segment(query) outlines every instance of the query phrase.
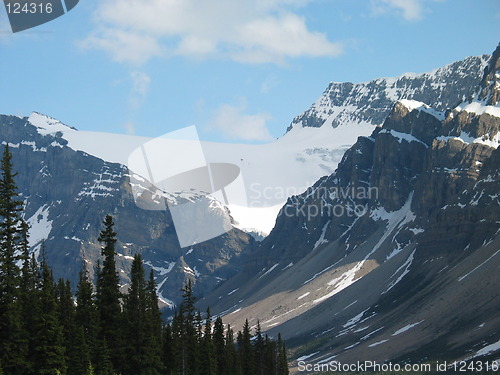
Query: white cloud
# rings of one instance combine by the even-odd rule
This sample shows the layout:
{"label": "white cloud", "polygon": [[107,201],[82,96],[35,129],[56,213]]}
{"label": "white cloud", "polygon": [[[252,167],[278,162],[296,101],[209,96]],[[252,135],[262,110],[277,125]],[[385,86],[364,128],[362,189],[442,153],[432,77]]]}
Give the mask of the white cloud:
{"label": "white cloud", "polygon": [[289,58],[305,56],[314,57],[333,57],[342,53],[342,45],[331,41],[326,34],[309,29],[304,18],[297,15],[294,11],[306,5],[311,0],[214,0],[210,1],[190,0],[101,0],[95,13],[96,30],[81,43],[83,47],[105,50],[116,60],[139,64],[159,55],[171,56],[176,55],[203,58],[213,57],[230,59],[250,63],[260,63],[265,62],[282,63]]}
{"label": "white cloud", "polygon": [[249,114],[244,113],[247,108],[245,101],[242,104],[235,106],[224,104],[218,108],[213,119],[208,126],[209,130],[221,132],[224,137],[233,140],[256,141],[269,141],[273,139],[267,127],[267,122],[272,117],[267,113]]}
{"label": "white cloud", "polygon": [[129,101],[131,109],[135,110],[139,108],[142,104],[149,90],[151,79],[149,75],[143,72],[137,71],[132,71],[130,75],[132,82],[132,86]]}
{"label": "white cloud", "polygon": [[129,121],[124,124],[124,128],[126,132],[126,134],[130,135],[134,135],[135,133],[135,124],[133,122]]}
{"label": "white cloud", "polygon": [[414,21],[422,18],[423,10],[423,0],[376,0],[372,2],[372,7],[373,11],[377,14],[386,13],[392,10],[395,10],[402,14],[405,19],[410,21]]}
{"label": "white cloud", "polygon": [[120,62],[127,62],[136,65],[140,65],[144,63],[152,57],[163,55],[163,49],[156,38],[147,34],[119,29],[107,28],[99,28],[84,40],[79,43],[80,47],[84,49],[98,49],[103,50],[110,54],[113,60]]}

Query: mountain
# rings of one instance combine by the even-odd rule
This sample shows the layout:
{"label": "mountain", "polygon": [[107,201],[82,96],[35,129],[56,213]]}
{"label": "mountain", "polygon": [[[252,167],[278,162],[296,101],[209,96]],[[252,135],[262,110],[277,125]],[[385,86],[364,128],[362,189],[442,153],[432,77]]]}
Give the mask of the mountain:
{"label": "mountain", "polygon": [[400,99],[392,108],[381,126],[377,126],[370,136],[362,137],[345,153],[336,171],[320,179],[302,194],[290,197],[281,210],[273,230],[246,259],[246,268],[218,288],[202,302],[213,307],[212,311],[225,316],[225,321],[238,328],[247,317],[254,327],[259,319],[263,330],[272,335],[282,332],[292,352],[296,371],[306,364],[353,363],[364,361],[411,363],[478,358],[498,359],[500,347],[500,301],[498,294],[500,283],[499,189],[500,183],[500,44],[481,74],[481,80],[465,100],[444,111],[438,95],[438,109],[416,100]]}
{"label": "mountain", "polygon": [[[186,248],[180,248],[170,213],[166,211],[146,211],[136,207],[129,179],[136,175],[126,167],[129,157],[134,150],[154,140],[143,137],[83,131],[70,127],[49,116],[34,112],[29,117],[0,116],[0,141],[11,145],[15,168],[18,172],[17,181],[26,206],[26,216],[32,227],[30,231],[32,251],[38,251],[42,240],[46,242],[48,260],[54,268],[56,277],[66,277],[74,283],[83,261],[92,273],[100,252],[97,237],[102,226],[101,219],[108,213],[114,214],[118,236],[118,263],[125,288],[132,254],[142,251],[145,262],[155,269],[162,299],[171,306],[180,300],[179,290],[187,277],[196,281],[196,293],[205,294],[240,270],[247,258],[239,256],[244,252],[253,253],[253,241],[242,229],[260,239],[268,234],[274,226],[280,209],[290,196],[301,194],[318,179],[332,174],[348,148],[355,143],[358,136],[369,135],[378,121],[352,121],[335,127],[325,126],[318,128],[295,126],[283,137],[269,144],[259,145],[246,145],[200,142],[207,163],[229,163],[238,167],[245,192],[239,201],[229,201],[225,207],[213,198],[207,203],[215,217],[222,218],[236,229],[220,237]],[[426,95],[433,95],[437,92],[444,103],[451,104],[468,95],[474,82],[478,84],[486,60],[485,56],[463,60],[435,72],[413,75],[414,87],[435,80],[435,91],[425,91]],[[199,194],[162,194],[162,199],[179,204],[202,198]],[[372,112],[379,111],[374,97],[383,94],[374,89],[370,105],[364,108]],[[400,91],[398,95],[411,97],[421,91],[415,90]],[[459,77],[468,77],[461,87]],[[399,82],[401,77],[392,80]]]}
{"label": "mountain", "polygon": [[[31,226],[29,233],[32,251],[39,252],[42,240],[45,242],[47,260],[53,269],[56,278],[62,277],[70,280],[75,288],[79,272],[84,262],[92,277],[97,262],[100,258],[100,245],[97,240],[105,214],[113,215],[118,235],[117,253],[117,266],[123,285],[126,286],[133,254],[141,252],[145,263],[155,270],[160,294],[164,303],[171,306],[182,298],[180,291],[188,277],[198,281],[198,293],[203,293],[211,289],[230,274],[214,275],[214,271],[242,252],[251,240],[247,234],[235,229],[221,236],[185,249],[180,248],[169,210],[151,211],[140,209],[135,203],[130,183],[130,172],[125,166],[100,159],[81,151],[76,151],[68,146],[68,141],[63,138],[63,131],[73,130],[49,117],[34,113],[28,119],[12,116],[0,116],[0,138],[4,144],[8,141],[12,153],[17,185],[25,206],[25,218]],[[195,195],[187,196],[182,194],[172,195],[166,194],[164,198],[177,204],[200,198]],[[226,210],[218,205],[213,205],[213,213],[231,219]],[[113,143],[109,143],[107,148],[114,148]],[[49,125],[53,127],[50,132],[46,130]]]}
{"label": "mountain", "polygon": [[[398,99],[416,99],[427,103],[439,101],[438,109],[453,107],[471,94],[482,78],[482,73],[487,63],[488,55],[476,57],[469,57],[430,72],[418,74],[408,73],[396,78],[384,78],[365,83],[332,83],[318,101],[309,109],[295,118],[286,134],[272,143],[256,145],[226,144],[211,142],[200,142],[207,162],[215,163],[220,162],[231,163],[239,167],[246,194],[241,202],[229,202],[228,206],[236,227],[250,233],[256,233],[257,238],[267,235],[274,227],[277,214],[289,196],[301,193],[321,177],[333,173],[346,150],[356,142],[358,136],[368,136],[376,125],[380,125]],[[44,134],[60,134],[70,148],[85,152],[106,161],[128,165],[128,158],[135,149],[153,139],[144,137],[85,131],[81,131],[71,128],[48,116],[39,116],[35,114],[29,117]]]}
{"label": "mountain", "polygon": [[381,78],[362,83],[356,83],[346,82],[342,83],[332,82],[318,100],[307,110],[293,120],[287,131],[300,127],[315,127],[330,126],[334,128],[349,123],[365,123],[373,125],[381,125],[389,114],[396,101],[403,99],[410,99],[433,104],[433,108],[441,111],[454,107],[471,96],[482,78],[483,72],[489,59],[488,55],[469,57],[429,72],[420,74],[408,73],[392,78]]}

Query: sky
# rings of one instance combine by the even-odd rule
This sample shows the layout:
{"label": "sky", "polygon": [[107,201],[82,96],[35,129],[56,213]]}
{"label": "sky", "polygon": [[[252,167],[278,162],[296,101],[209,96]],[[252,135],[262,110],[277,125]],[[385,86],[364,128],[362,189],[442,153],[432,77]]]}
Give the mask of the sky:
{"label": "sky", "polygon": [[27,116],[33,111],[44,113],[80,130],[97,131],[155,137],[194,124],[202,140],[245,143],[267,143],[283,135],[293,118],[305,110],[320,96],[330,82],[364,82],[375,78],[398,76],[406,72],[422,73],[473,55],[491,54],[500,41],[500,1],[495,0],[119,0],[81,0],[76,7],[61,17],[26,31],[12,33],[5,8],[0,5],[0,114]]}

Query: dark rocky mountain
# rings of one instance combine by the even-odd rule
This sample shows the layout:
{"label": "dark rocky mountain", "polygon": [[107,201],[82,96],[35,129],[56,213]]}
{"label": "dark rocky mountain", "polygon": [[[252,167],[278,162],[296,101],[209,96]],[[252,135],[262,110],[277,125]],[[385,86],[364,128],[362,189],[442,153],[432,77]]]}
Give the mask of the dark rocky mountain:
{"label": "dark rocky mountain", "polygon": [[240,327],[246,317],[255,325],[258,318],[263,329],[272,335],[280,332],[287,338],[297,367],[300,363],[325,364],[333,360],[345,363],[368,360],[381,362],[420,363],[436,360],[483,359],[498,359],[500,347],[500,300],[497,295],[500,288],[500,195],[500,107],[498,103],[500,92],[500,45],[490,60],[470,98],[450,110],[440,111],[421,102],[405,99],[396,103],[381,126],[376,128],[370,137],[361,137],[345,154],[335,173],[321,179],[304,193],[290,198],[282,209],[272,232],[247,259],[245,270],[223,284],[204,300],[236,327]]}
{"label": "dark rocky mountain", "polygon": [[[197,293],[205,293],[230,275],[229,270],[215,276],[214,271],[227,264],[232,257],[238,256],[251,240],[247,234],[235,229],[226,234],[188,249],[180,248],[169,211],[147,211],[136,206],[129,182],[129,170],[122,165],[105,161],[69,147],[60,134],[45,134],[24,118],[12,116],[0,116],[0,140],[4,144],[8,141],[13,157],[14,168],[17,172],[16,181],[25,205],[25,217],[31,225],[30,242],[33,251],[39,252],[41,241],[45,240],[47,258],[57,278],[62,277],[69,279],[75,287],[78,275],[84,261],[92,276],[97,261],[100,257],[100,245],[97,240],[104,216],[108,214],[113,215],[118,235],[117,252],[117,263],[123,284],[128,282],[129,269],[133,254],[141,252],[145,263],[155,270],[160,293],[165,303],[178,302],[181,296],[180,290],[188,277],[197,283]],[[217,214],[228,216],[226,211],[214,204]],[[168,196],[180,203],[186,199],[180,196]]]}
{"label": "dark rocky mountain", "polygon": [[347,123],[368,123],[374,125],[381,125],[389,114],[396,101],[403,99],[411,99],[432,104],[435,109],[442,111],[454,107],[472,95],[483,77],[483,70],[487,65],[488,55],[470,57],[447,65],[431,72],[419,74],[407,73],[395,78],[381,78],[363,83],[356,83],[346,82],[342,83],[332,82],[318,100],[307,110],[294,119],[287,130],[297,127],[320,127],[324,125],[335,127]]}

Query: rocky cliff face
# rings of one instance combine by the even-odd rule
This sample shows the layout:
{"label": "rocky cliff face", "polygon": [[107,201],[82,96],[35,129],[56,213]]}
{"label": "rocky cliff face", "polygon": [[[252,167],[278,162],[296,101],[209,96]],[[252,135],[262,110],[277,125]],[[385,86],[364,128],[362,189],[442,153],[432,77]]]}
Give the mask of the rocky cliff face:
{"label": "rocky cliff face", "polygon": [[212,305],[218,301],[217,310],[226,314],[226,320],[238,326],[248,316],[254,324],[259,317],[263,329],[274,335],[279,331],[287,337],[298,361],[326,363],[333,359],[345,363],[367,360],[384,361],[420,362],[436,359],[462,359],[477,356],[493,356],[500,339],[500,301],[495,297],[500,286],[500,242],[498,220],[500,209],[498,190],[500,183],[500,109],[491,99],[497,94],[498,48],[472,98],[452,110],[442,111],[413,100],[402,100],[395,104],[381,127],[376,128],[370,137],[360,137],[355,145],[346,152],[336,172],[320,180],[303,194],[290,198],[282,209],[275,228],[248,260],[246,272],[220,287],[206,302]]}
{"label": "rocky cliff face", "polygon": [[[3,144],[9,143],[13,156],[14,168],[17,172],[16,181],[25,204],[25,218],[30,224],[30,242],[33,251],[39,251],[41,240],[45,240],[47,257],[56,277],[63,277],[72,281],[72,285],[76,286],[78,273],[84,263],[92,276],[97,261],[100,257],[100,245],[97,240],[104,216],[108,214],[113,215],[118,235],[117,252],[117,263],[121,280],[125,287],[133,254],[141,252],[146,264],[155,270],[160,294],[166,304],[177,303],[181,295],[180,290],[187,278],[191,278],[197,285],[197,292],[204,293],[213,288],[231,273],[213,274],[217,269],[227,264],[232,257],[239,255],[250,240],[248,235],[236,229],[215,239],[197,245],[190,249],[180,249],[169,211],[147,211],[136,207],[130,186],[128,169],[120,164],[110,163],[67,147],[67,141],[58,135],[45,135],[25,118],[10,116],[0,116],[0,139]],[[182,203],[183,196],[170,196],[167,198]],[[220,210],[221,215],[229,215],[224,210]]]}
{"label": "rocky cliff face", "polygon": [[293,120],[288,130],[294,127],[320,127],[324,125],[335,127],[347,123],[368,123],[374,125],[381,125],[390,112],[396,101],[403,99],[410,99],[432,104],[437,110],[444,110],[454,107],[472,95],[482,78],[489,56],[484,55],[479,57],[470,57],[427,73],[419,74],[407,73],[395,78],[382,78],[363,83],[342,83],[332,82],[318,100],[307,110]]}

